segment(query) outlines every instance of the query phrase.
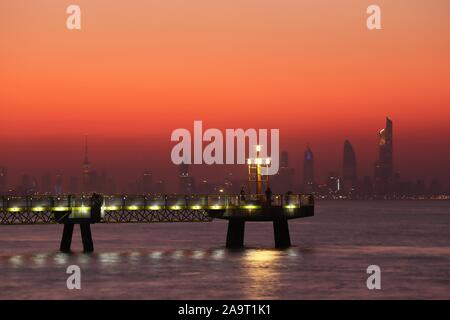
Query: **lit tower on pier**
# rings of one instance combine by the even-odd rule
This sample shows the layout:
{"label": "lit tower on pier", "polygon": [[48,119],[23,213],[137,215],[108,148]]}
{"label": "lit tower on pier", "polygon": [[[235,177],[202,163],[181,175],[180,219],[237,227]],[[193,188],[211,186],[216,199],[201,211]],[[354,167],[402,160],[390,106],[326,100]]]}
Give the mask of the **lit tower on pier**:
{"label": "lit tower on pier", "polygon": [[[260,156],[261,149],[261,145],[255,145],[256,151],[255,158],[248,158],[247,160],[248,168],[248,172],[249,192],[251,192],[251,183],[255,181],[256,187],[256,194],[262,194],[262,183],[264,182],[267,189],[268,185],[268,169],[271,162],[271,158],[264,158]],[[262,176],[262,172],[266,169],[266,174]]]}

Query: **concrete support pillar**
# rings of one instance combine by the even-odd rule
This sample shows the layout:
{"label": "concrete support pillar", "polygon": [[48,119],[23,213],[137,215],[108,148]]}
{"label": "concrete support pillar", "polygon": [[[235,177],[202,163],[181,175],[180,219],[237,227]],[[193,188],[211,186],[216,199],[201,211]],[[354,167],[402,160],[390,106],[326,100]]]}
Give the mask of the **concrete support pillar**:
{"label": "concrete support pillar", "polygon": [[275,219],[273,222],[274,233],[275,245],[276,248],[286,248],[291,246],[291,244],[289,232],[289,228],[287,219]]}
{"label": "concrete support pillar", "polygon": [[[71,245],[74,227],[75,223],[64,223],[63,233],[60,246],[60,251],[65,252],[71,252]],[[94,250],[93,242],[92,237],[90,225],[89,223],[80,223],[80,228],[83,245],[84,252],[93,252]]]}
{"label": "concrete support pillar", "polygon": [[229,219],[226,244],[227,249],[228,248],[242,248],[244,245],[245,222],[245,221],[241,219]]}
{"label": "concrete support pillar", "polygon": [[93,242],[92,237],[90,225],[89,223],[81,223],[80,226],[81,233],[83,245],[84,252],[93,252],[94,250]]}
{"label": "concrete support pillar", "polygon": [[74,224],[69,223],[65,223],[67,224],[64,224],[63,232],[60,247],[60,251],[65,252],[70,252],[71,250],[72,235],[73,235]]}

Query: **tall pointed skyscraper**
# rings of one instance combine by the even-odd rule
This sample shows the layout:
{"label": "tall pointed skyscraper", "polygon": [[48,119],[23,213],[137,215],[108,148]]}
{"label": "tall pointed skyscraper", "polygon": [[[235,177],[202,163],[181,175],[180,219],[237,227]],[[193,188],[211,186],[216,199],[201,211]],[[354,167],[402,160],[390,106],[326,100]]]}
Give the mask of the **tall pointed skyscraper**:
{"label": "tall pointed skyscraper", "polygon": [[306,192],[312,192],[314,188],[314,156],[311,150],[308,146],[304,154],[304,172],[303,181],[304,187]]}
{"label": "tall pointed skyscraper", "polygon": [[375,165],[375,192],[379,195],[385,195],[389,193],[389,189],[392,183],[393,173],[393,124],[391,119],[388,116],[386,119],[386,127],[379,132],[379,158]]}
{"label": "tall pointed skyscraper", "polygon": [[357,172],[356,157],[354,149],[349,140],[345,140],[344,144],[343,157],[343,188],[344,192],[351,192],[355,189],[357,181]]}

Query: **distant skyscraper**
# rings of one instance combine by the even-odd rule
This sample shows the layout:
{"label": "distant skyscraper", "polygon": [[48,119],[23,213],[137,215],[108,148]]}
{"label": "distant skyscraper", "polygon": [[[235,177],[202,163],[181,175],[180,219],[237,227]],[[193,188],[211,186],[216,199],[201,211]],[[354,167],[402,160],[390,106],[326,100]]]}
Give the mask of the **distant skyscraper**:
{"label": "distant skyscraper", "polygon": [[[225,177],[224,182],[225,191],[228,193],[234,192],[233,191],[234,188],[235,190],[235,182],[233,177],[233,173],[229,172]],[[198,188],[197,185],[196,188]]]}
{"label": "distant skyscraper", "polygon": [[78,193],[78,181],[77,177],[73,176],[71,176],[70,179],[70,193]]}
{"label": "distant skyscraper", "polygon": [[100,180],[101,180],[99,175],[98,175],[97,171],[92,171],[89,173],[88,188],[87,190],[86,188],[86,192],[100,192],[99,190]]}
{"label": "distant skyscraper", "polygon": [[214,188],[212,184],[206,179],[200,179],[198,183],[197,190],[200,194],[206,194],[213,193]]}
{"label": "distant skyscraper", "polygon": [[96,188],[96,190],[94,191],[98,192],[105,193],[105,192],[107,185],[107,175],[105,171],[102,171],[102,172],[99,177],[98,180]]}
{"label": "distant skyscraper", "polygon": [[54,189],[55,194],[61,194],[63,191],[63,179],[61,174],[57,174],[56,177],[56,179]]}
{"label": "distant skyscraper", "polygon": [[365,176],[362,181],[361,189],[359,193],[365,198],[368,199],[373,197],[374,190],[373,189],[373,184],[371,179],[369,176]]}
{"label": "distant skyscraper", "polygon": [[329,194],[335,194],[341,191],[341,186],[340,179],[336,173],[337,172],[330,172],[328,175],[327,185]]}
{"label": "distant skyscraper", "polygon": [[304,154],[304,170],[303,183],[306,190],[307,191],[313,191],[314,181],[314,156],[310,148],[308,146]]}
{"label": "distant skyscraper", "polygon": [[166,190],[166,182],[163,180],[158,180],[155,185],[155,193],[164,194]]}
{"label": "distant skyscraper", "polygon": [[7,187],[7,169],[4,167],[0,167],[0,192],[2,192],[6,191]]}
{"label": "distant skyscraper", "polygon": [[24,174],[22,175],[21,184],[19,188],[19,192],[22,194],[27,195],[33,194],[35,191],[36,184],[32,177],[31,178],[28,174]]}
{"label": "distant skyscraper", "polygon": [[88,145],[87,136],[85,136],[85,150],[84,154],[83,171],[82,192],[87,192],[91,191],[91,165],[89,161],[88,154]]}
{"label": "distant skyscraper", "polygon": [[189,194],[194,192],[194,181],[193,177],[189,174],[189,165],[184,163],[183,163],[179,165],[179,177],[180,191],[183,193]]}
{"label": "distant skyscraper", "polygon": [[390,118],[388,116],[386,119],[386,127],[379,132],[379,158],[375,165],[375,192],[378,194],[385,194],[389,193],[389,188],[392,183],[393,173],[393,124]]}
{"label": "distant skyscraper", "polygon": [[287,168],[289,166],[289,162],[288,157],[289,159],[288,152],[286,151],[282,151],[280,159],[280,167],[285,168]]}
{"label": "distant skyscraper", "polygon": [[106,187],[105,192],[109,194],[113,194],[117,192],[117,187],[115,182],[112,178],[108,177],[107,179],[107,183]]}
{"label": "distant skyscraper", "polygon": [[287,151],[282,151],[281,153],[279,170],[277,174],[273,176],[272,181],[270,184],[272,191],[283,193],[288,191],[292,191],[293,187],[294,172],[294,168],[289,167],[289,155]]}
{"label": "distant skyscraper", "polygon": [[141,191],[144,193],[151,193],[153,192],[152,179],[152,174],[150,171],[146,171],[143,173],[142,180],[142,184]]}
{"label": "distant skyscraper", "polygon": [[415,189],[414,192],[415,196],[424,196],[426,192],[426,188],[424,180],[420,179],[416,181]]}
{"label": "distant skyscraper", "polygon": [[51,193],[52,189],[51,184],[51,177],[50,173],[46,172],[48,173],[44,173],[41,178],[41,183],[39,187],[39,190],[44,193]]}
{"label": "distant skyscraper", "polygon": [[344,143],[343,164],[343,188],[345,192],[350,192],[355,188],[357,180],[357,173],[356,158],[354,150],[351,144],[347,139]]}
{"label": "distant skyscraper", "polygon": [[441,195],[442,191],[442,185],[436,180],[432,180],[429,190],[429,194],[433,196]]}

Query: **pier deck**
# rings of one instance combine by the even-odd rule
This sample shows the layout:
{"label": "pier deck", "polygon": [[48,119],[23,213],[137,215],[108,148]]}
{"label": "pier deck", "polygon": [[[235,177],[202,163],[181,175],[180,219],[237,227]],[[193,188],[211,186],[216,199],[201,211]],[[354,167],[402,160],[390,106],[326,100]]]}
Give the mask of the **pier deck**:
{"label": "pier deck", "polygon": [[227,247],[242,247],[244,243],[245,221],[273,221],[276,247],[290,247],[289,231],[287,220],[314,216],[314,198],[310,195],[291,194],[281,195],[273,195],[269,201],[264,195],[226,195],[222,194],[208,195],[167,195],[155,194],[153,195],[107,195],[101,196],[101,203],[92,202],[94,198],[88,195],[73,195],[14,197],[1,197],[0,210],[0,225],[64,224],[63,234],[60,247],[62,251],[70,251],[70,247],[74,225],[79,223],[85,251],[93,251],[93,244],[90,225],[96,223],[142,223],[165,222],[211,222],[214,218],[229,220],[227,239]]}

